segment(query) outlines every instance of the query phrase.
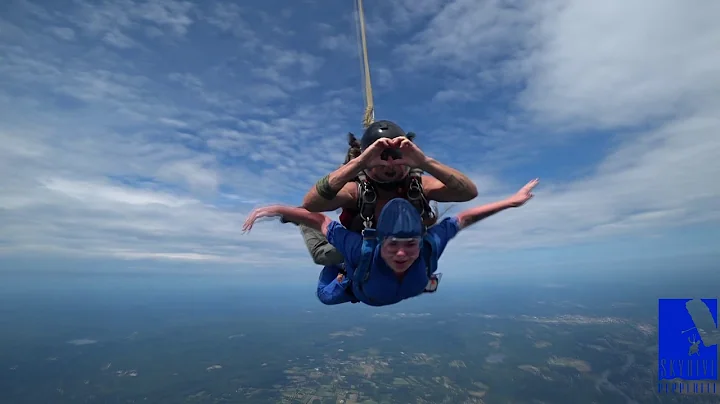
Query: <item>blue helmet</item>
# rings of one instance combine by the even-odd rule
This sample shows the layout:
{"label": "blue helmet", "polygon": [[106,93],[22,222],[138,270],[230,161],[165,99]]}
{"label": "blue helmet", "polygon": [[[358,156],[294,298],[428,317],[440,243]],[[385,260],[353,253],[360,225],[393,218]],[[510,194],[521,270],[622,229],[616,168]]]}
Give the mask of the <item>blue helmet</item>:
{"label": "blue helmet", "polygon": [[382,240],[387,237],[396,237],[401,238],[420,237],[424,235],[425,229],[421,216],[417,210],[408,200],[401,198],[396,198],[389,201],[383,208],[378,219],[376,228],[378,240]]}

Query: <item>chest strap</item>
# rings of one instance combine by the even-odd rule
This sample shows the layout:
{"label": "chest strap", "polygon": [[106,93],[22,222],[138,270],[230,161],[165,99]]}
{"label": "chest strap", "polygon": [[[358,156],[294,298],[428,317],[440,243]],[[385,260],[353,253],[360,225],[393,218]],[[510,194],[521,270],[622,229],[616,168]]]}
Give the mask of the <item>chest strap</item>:
{"label": "chest strap", "polygon": [[368,180],[364,172],[361,172],[358,176],[358,210],[365,229],[369,229],[374,227],[373,225],[377,202],[377,192]]}
{"label": "chest strap", "polygon": [[[378,197],[375,188],[364,172],[360,172],[357,177],[358,191],[358,210],[365,229],[374,228],[375,215]],[[434,221],[436,215],[425,196],[422,184],[422,175],[423,171],[418,169],[412,169],[409,175],[409,181],[406,192],[404,196],[416,209],[420,214],[424,222],[430,221]]]}

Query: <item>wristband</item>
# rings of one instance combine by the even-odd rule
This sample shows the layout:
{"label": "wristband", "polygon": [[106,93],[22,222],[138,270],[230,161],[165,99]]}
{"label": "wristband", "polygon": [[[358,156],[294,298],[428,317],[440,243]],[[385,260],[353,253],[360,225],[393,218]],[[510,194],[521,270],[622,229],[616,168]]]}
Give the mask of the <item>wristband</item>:
{"label": "wristband", "polygon": [[331,187],[329,183],[329,175],[324,176],[324,177],[317,181],[316,186],[316,191],[323,199],[328,200],[333,200],[336,196],[339,191],[334,191]]}

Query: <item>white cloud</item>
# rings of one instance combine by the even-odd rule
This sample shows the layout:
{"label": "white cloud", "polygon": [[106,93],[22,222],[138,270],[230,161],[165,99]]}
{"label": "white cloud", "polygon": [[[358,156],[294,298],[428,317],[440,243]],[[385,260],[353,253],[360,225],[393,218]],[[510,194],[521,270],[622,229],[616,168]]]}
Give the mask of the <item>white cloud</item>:
{"label": "white cloud", "polygon": [[714,17],[720,13],[720,3],[703,0],[692,8],[672,0],[648,1],[627,1],[592,2],[588,1],[544,3],[537,12],[540,19],[528,35],[535,39],[526,40],[534,46],[523,62],[529,75],[528,85],[519,101],[542,122],[559,123],[572,126],[597,127],[631,126],[676,115],[687,116],[718,102],[720,90],[720,77],[716,73],[720,67],[720,55],[711,50],[720,42],[720,31]]}
{"label": "white cloud", "polygon": [[165,180],[170,182],[176,179],[179,179],[189,185],[191,189],[216,191],[219,184],[219,180],[217,172],[212,167],[215,163],[215,157],[206,156],[202,156],[192,160],[178,161],[174,161],[159,168],[156,174],[158,179]]}
{"label": "white cloud", "polygon": [[479,67],[478,63],[505,54],[515,45],[523,30],[529,23],[531,16],[516,4],[521,2],[497,0],[490,0],[479,2],[472,0],[453,0],[444,5],[440,11],[433,15],[426,28],[414,35],[411,41],[398,47],[397,51],[407,58],[409,66],[420,69],[432,67],[427,61],[438,63],[453,70],[462,71]]}
{"label": "white cloud", "polygon": [[473,99],[473,95],[471,91],[458,89],[445,89],[437,92],[432,100],[440,103],[445,103],[459,100],[464,101],[468,101]]}
{"label": "white cloud", "polygon": [[48,30],[50,32],[54,35],[62,39],[69,41],[71,41],[75,39],[75,32],[73,29],[66,27],[49,27]]}
{"label": "white cloud", "polygon": [[118,48],[123,49],[131,48],[137,46],[137,43],[132,39],[118,30],[110,30],[103,35],[102,39],[107,43]]}
{"label": "white cloud", "polygon": [[137,1],[133,0],[107,0],[97,4],[91,4],[83,2],[75,2],[79,7],[79,12],[70,19],[89,34],[101,36],[115,46],[125,47],[136,42],[126,34],[136,26],[145,23],[152,23],[154,27],[168,34],[183,37],[193,22],[189,14],[193,7],[193,3],[186,1],[164,0]]}
{"label": "white cloud", "polygon": [[344,52],[355,57],[358,53],[358,44],[356,38],[352,38],[347,34],[337,34],[335,35],[328,35],[323,37],[320,42],[320,47],[332,51],[337,51]]}
{"label": "white cloud", "polygon": [[209,12],[202,13],[201,17],[210,24],[220,29],[221,31],[230,33],[239,39],[249,42],[249,45],[255,46],[259,41],[254,31],[248,25],[243,16],[248,13],[235,3],[215,2],[212,6]]}
{"label": "white cloud", "polygon": [[[338,95],[320,97],[316,103],[278,105],[279,111],[265,109],[260,99],[279,93],[285,98],[315,86],[316,73],[324,61],[306,52],[268,43],[239,50],[229,61],[247,57],[255,62],[246,70],[262,72],[267,84],[255,83],[249,87],[234,86],[235,72],[211,66],[219,81],[197,69],[182,70],[174,63],[163,69],[143,69],[112,49],[124,44],[115,41],[111,47],[94,47],[81,58],[55,39],[70,31],[47,30],[33,31],[19,21],[14,37],[33,45],[36,51],[5,43],[6,58],[0,69],[4,86],[0,94],[0,169],[20,173],[0,179],[3,228],[0,235],[5,254],[65,254],[77,256],[243,264],[242,268],[281,264],[292,268],[313,267],[312,262],[298,263],[298,256],[308,257],[297,227],[266,224],[249,236],[240,236],[240,227],[252,205],[301,196],[323,171],[333,170],[343,158],[343,111],[349,108]],[[114,31],[133,41],[148,28],[142,21],[170,29],[174,35],[184,34],[184,13],[190,10],[164,2],[152,3],[144,16],[123,8],[131,4],[123,0],[88,9],[84,4],[70,18],[99,39]],[[62,19],[39,7],[36,11],[55,23]],[[317,122],[318,110],[329,122]],[[106,18],[118,11],[113,22]],[[171,16],[168,10],[176,10],[177,18]],[[231,13],[229,22],[241,15]]]}
{"label": "white cloud", "polygon": [[[714,179],[720,175],[720,164],[713,162],[720,151],[720,142],[714,134],[720,123],[716,118],[701,117],[673,123],[648,135],[625,142],[606,158],[596,171],[582,180],[564,184],[541,184],[535,198],[524,207],[499,214],[461,236],[459,242],[467,246],[493,248],[555,246],[605,237],[628,234],[639,234],[695,223],[708,223],[720,220],[720,206],[716,203],[720,188]],[[498,200],[513,191],[508,189],[505,194],[495,194]]]}
{"label": "white cloud", "polygon": [[392,10],[390,14],[393,22],[403,28],[407,29],[409,28],[420,19],[430,17],[435,15],[441,11],[446,1],[442,0],[399,0],[388,3]]}
{"label": "white cloud", "polygon": [[42,184],[46,189],[78,200],[85,203],[96,204],[109,204],[132,205],[142,206],[149,205],[160,205],[171,208],[179,207],[193,203],[193,201],[180,199],[170,195],[164,195],[161,193],[142,190],[131,190],[125,187],[115,186],[99,183],[75,181],[58,178],[50,178]]}
{"label": "white cloud", "polygon": [[392,88],[394,81],[394,76],[392,70],[386,67],[379,67],[374,64],[371,68],[371,79],[373,87],[388,88]]}
{"label": "white cloud", "polygon": [[[714,179],[720,175],[720,165],[716,157],[720,151],[720,120],[716,119],[720,98],[720,58],[712,45],[720,41],[720,29],[713,19],[719,5],[709,1],[691,8],[672,1],[597,2],[585,1],[521,2],[510,8],[507,2],[491,1],[479,3],[457,0],[449,3],[411,42],[398,48],[409,56],[428,62],[417,69],[431,69],[440,65],[476,85],[505,72],[499,83],[526,83],[515,101],[522,111],[521,138],[512,138],[512,143],[523,143],[527,151],[552,141],[554,133],[576,133],[583,130],[613,130],[625,137],[589,174],[569,183],[543,182],[535,198],[527,207],[498,215],[461,236],[459,244],[469,247],[506,248],[562,245],[616,235],[652,232],[692,223],[713,223],[720,219],[720,209],[715,202],[720,195],[720,188]],[[466,99],[478,92],[464,93],[453,87],[439,91],[436,101]],[[506,122],[496,120],[490,124],[496,128],[508,127]],[[538,173],[527,172],[528,180]]]}

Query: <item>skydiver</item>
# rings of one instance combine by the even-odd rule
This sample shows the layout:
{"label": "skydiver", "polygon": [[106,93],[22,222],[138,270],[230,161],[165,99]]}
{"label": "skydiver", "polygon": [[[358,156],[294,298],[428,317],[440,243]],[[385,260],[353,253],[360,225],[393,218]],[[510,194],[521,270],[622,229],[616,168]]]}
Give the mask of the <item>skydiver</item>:
{"label": "skydiver", "polygon": [[[376,230],[371,229],[364,236],[348,229],[340,223],[323,214],[311,212],[302,208],[277,205],[255,209],[243,225],[243,231],[250,231],[255,221],[263,217],[282,217],[293,222],[302,224],[321,232],[334,247],[344,255],[348,275],[343,278],[330,276],[324,270],[319,280],[317,294],[322,303],[330,305],[359,301],[372,306],[390,305],[426,292],[432,276],[437,268],[438,260],[443,253],[447,244],[460,231],[479,221],[506,209],[523,206],[533,196],[532,191],[540,180],[534,179],[521,188],[518,192],[506,199],[466,210],[452,217],[448,217],[427,229],[418,210],[407,199],[395,198],[384,205],[377,221]],[[404,152],[411,146],[406,138],[399,147]]]}
{"label": "skydiver", "polygon": [[[408,198],[412,188],[413,180],[417,181],[415,205],[422,214],[424,223],[430,227],[438,219],[429,202],[468,202],[478,195],[476,186],[469,178],[460,172],[426,156],[414,143],[408,142],[402,152],[397,148],[402,140],[413,140],[415,134],[407,133],[394,122],[383,120],[370,124],[358,143],[350,134],[350,148],[343,166],[318,181],[304,197],[302,207],[312,212],[332,211],[342,208],[340,222],[349,229],[359,232],[364,228],[359,206],[364,194],[363,188],[359,186],[358,173],[366,178],[367,187],[374,193],[376,200],[369,208],[371,218],[377,218],[385,203],[394,198]],[[305,243],[316,264],[326,266],[339,266],[344,262],[343,257],[320,232],[308,226],[300,225]],[[422,171],[431,174],[422,176]]]}

